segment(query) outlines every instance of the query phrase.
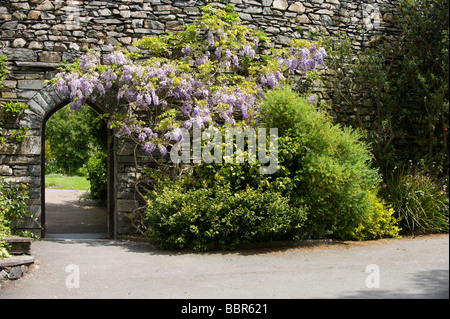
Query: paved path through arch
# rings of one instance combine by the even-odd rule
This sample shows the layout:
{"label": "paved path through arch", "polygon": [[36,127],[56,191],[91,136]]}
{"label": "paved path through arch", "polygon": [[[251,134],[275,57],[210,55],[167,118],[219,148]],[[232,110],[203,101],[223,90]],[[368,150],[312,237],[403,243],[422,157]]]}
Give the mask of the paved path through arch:
{"label": "paved path through arch", "polygon": [[87,191],[65,190],[46,188],[46,227],[47,231],[46,238],[85,239],[90,239],[107,238],[107,215],[106,206],[101,202],[93,200],[86,200]]}

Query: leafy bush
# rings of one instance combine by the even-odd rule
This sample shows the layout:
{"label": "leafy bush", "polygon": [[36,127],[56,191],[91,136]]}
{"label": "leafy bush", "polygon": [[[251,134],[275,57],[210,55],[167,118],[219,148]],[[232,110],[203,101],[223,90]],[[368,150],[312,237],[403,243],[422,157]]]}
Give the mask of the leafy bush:
{"label": "leafy bush", "polygon": [[148,199],[147,219],[154,235],[167,247],[183,247],[192,245],[199,250],[215,248],[232,248],[238,243],[273,239],[320,237],[330,234],[339,239],[368,239],[399,236],[392,208],[387,207],[375,194],[381,179],[376,169],[371,167],[371,155],[367,145],[359,141],[360,135],[355,131],[334,125],[326,113],[318,111],[288,87],[267,93],[260,112],[264,124],[267,128],[278,127],[280,134],[278,141],[278,171],[271,175],[259,175],[259,163],[218,163],[197,165],[193,174],[176,182],[168,182],[158,191],[153,191]]}
{"label": "leafy bush", "polygon": [[7,67],[5,65],[6,59],[7,61],[7,56],[5,55],[0,55],[0,89],[3,88],[2,82],[3,82],[7,73]]}
{"label": "leafy bush", "polygon": [[11,186],[4,183],[3,180],[0,180],[0,258],[6,257],[8,256],[6,243],[1,239],[12,234],[11,225],[11,221],[20,221],[29,216],[31,214],[27,209],[28,192],[26,185],[15,186]]}
{"label": "leafy bush", "polygon": [[376,169],[371,167],[372,156],[367,145],[360,141],[361,135],[356,131],[333,124],[330,117],[323,111],[317,111],[314,105],[310,104],[289,88],[289,86],[266,94],[266,99],[262,105],[261,115],[266,127],[278,127],[280,135],[279,144],[279,170],[272,178],[271,184],[278,188],[280,183],[287,185],[286,192],[291,198],[301,198],[309,208],[308,218],[305,226],[311,236],[321,236],[332,233],[337,238],[348,237],[364,221],[370,220],[379,208],[385,210],[381,203],[374,203],[372,197],[381,179]]}
{"label": "leafy bush", "polygon": [[216,248],[233,249],[237,244],[257,241],[298,238],[302,226],[306,217],[306,210],[304,206],[292,207],[288,198],[276,192],[257,189],[247,188],[233,193],[229,186],[211,188],[207,187],[186,190],[182,182],[168,184],[150,198],[147,211],[147,217],[152,227],[153,235],[160,239],[163,245],[170,248],[181,248],[191,246],[197,250],[206,250]]}
{"label": "leafy bush", "polygon": [[399,236],[400,229],[397,225],[397,221],[394,216],[394,209],[386,205],[384,201],[379,199],[378,197],[371,193],[369,195],[371,211],[368,218],[361,220],[357,227],[346,234],[341,232],[341,238],[343,239],[370,240],[384,238],[395,238]]}
{"label": "leafy bush", "polygon": [[436,232],[448,232],[449,228],[449,198],[445,189],[446,185],[443,187],[432,177],[423,173],[405,173],[403,171],[392,174],[386,181],[386,186],[382,191],[383,196],[387,203],[391,204],[396,213],[395,215],[404,231],[410,234],[422,234]]}
{"label": "leafy bush", "polygon": [[107,172],[106,168],[107,164],[107,156],[106,152],[98,151],[94,156],[90,157],[86,164],[84,164],[82,168],[82,172],[86,174],[87,179],[90,183],[90,197],[96,199],[105,200],[107,195]]}
{"label": "leafy bush", "polygon": [[[7,135],[4,134],[5,124],[10,121],[14,121],[18,123],[20,118],[28,107],[28,105],[22,102],[2,102],[0,105],[0,143],[5,144],[9,142],[18,143],[22,143],[27,136],[27,132],[29,128],[25,127],[20,127],[17,129],[11,130],[11,132]],[[1,87],[1,81],[0,84]]]}

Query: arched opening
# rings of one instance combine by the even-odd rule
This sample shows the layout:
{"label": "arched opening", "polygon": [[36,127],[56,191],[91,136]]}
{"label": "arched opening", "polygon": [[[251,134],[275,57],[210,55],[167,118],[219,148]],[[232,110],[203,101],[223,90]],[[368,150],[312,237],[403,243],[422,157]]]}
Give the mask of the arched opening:
{"label": "arched opening", "polygon": [[[79,198],[87,195],[86,191],[56,191],[46,187],[46,128],[48,123],[52,116],[66,106],[69,103],[65,102],[59,104],[46,114],[43,119],[41,131],[41,226],[42,228],[41,237],[72,238],[88,239],[91,238],[114,238],[116,233],[115,229],[114,206],[114,157],[112,152],[113,136],[110,131],[104,125],[99,133],[101,135],[100,140],[103,140],[102,146],[103,150],[102,155],[106,157],[106,163],[103,162],[99,165],[106,165],[106,190],[100,190],[101,198],[93,199]],[[99,115],[106,113],[94,104],[90,102],[86,104]],[[90,165],[90,160],[86,160],[84,167],[84,174]],[[50,197],[51,201],[46,200]]]}

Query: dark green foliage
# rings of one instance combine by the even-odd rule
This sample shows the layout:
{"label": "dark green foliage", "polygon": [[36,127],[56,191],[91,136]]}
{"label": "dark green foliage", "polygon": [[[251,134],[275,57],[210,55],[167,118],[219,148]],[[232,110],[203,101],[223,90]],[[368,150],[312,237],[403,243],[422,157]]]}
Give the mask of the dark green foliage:
{"label": "dark green foliage", "polygon": [[67,106],[60,110],[47,121],[46,128],[46,139],[50,146],[51,152],[55,159],[55,164],[62,172],[70,175],[78,173],[79,169],[86,163],[96,150],[106,144],[106,129],[101,132],[97,129],[95,120],[97,115],[90,107],[84,106],[77,114]]}
{"label": "dark green foliage", "polygon": [[3,88],[2,83],[4,80],[7,73],[7,69],[4,63],[7,59],[7,56],[5,55],[0,55],[0,89]]}
{"label": "dark green foliage", "polygon": [[175,182],[169,181],[158,191],[152,192],[148,199],[147,219],[154,235],[167,247],[184,247],[192,245],[197,249],[232,248],[243,242],[266,240],[320,237],[331,234],[338,239],[370,239],[384,237],[397,237],[398,231],[392,210],[377,197],[377,187],[381,179],[376,169],[371,167],[372,158],[368,146],[360,141],[361,136],[355,131],[332,124],[330,117],[325,113],[317,110],[289,88],[267,92],[261,110],[262,123],[268,128],[279,127],[278,152],[279,164],[278,171],[271,175],[260,175],[259,170],[260,163],[233,163],[198,165],[193,174]]}
{"label": "dark green foliage", "polygon": [[90,198],[93,198],[102,200],[106,200],[107,194],[107,173],[106,169],[107,165],[107,153],[103,151],[99,151],[91,157],[90,157],[86,164],[83,165],[81,171],[87,175],[87,179],[90,183]]}
{"label": "dark green foliage", "polygon": [[[396,167],[408,165],[410,160],[416,163],[423,163],[435,174],[448,175],[448,135],[449,109],[448,90],[449,66],[449,0],[400,0],[395,2],[394,22],[400,33],[396,36],[382,35],[374,36],[361,52],[353,51],[353,44],[359,39],[343,35],[335,41],[325,39],[325,45],[329,54],[327,65],[332,71],[333,77],[326,77],[334,103],[338,120],[361,128],[365,133],[365,138],[372,144],[377,163],[384,175]],[[346,114],[341,108],[351,112]],[[371,120],[365,120],[368,115]]]}
{"label": "dark green foliage", "polygon": [[[5,123],[11,124],[15,122],[17,124],[20,118],[23,114],[26,109],[28,109],[28,105],[22,102],[5,102],[0,104],[0,143],[5,144],[9,142],[16,143],[22,143],[27,136],[28,127],[20,127],[19,129],[15,129],[11,130],[8,136],[5,136],[4,131],[3,131],[6,127]],[[1,80],[0,83],[1,86]]]}
{"label": "dark green foliage", "polygon": [[386,201],[392,205],[395,210],[396,216],[404,233],[413,235],[418,234],[441,232],[448,232],[449,228],[449,199],[446,190],[448,184],[442,184],[439,180],[428,175],[422,172],[407,172],[402,171],[395,172],[387,178],[386,185],[381,192]]}
{"label": "dark green foliage", "polygon": [[[325,40],[325,45],[329,54],[327,65],[335,76],[327,79],[335,103],[353,113],[348,115],[338,109],[334,110],[338,120],[359,127],[364,134],[364,138],[373,146],[376,165],[380,167],[384,177],[386,187],[381,189],[381,194],[387,204],[393,207],[400,226],[407,234],[448,231],[448,193],[437,186],[436,180],[443,180],[448,184],[448,129],[449,113],[448,90],[449,52],[449,0],[401,0],[396,2],[394,11],[395,23],[400,32],[395,38],[386,35],[374,36],[362,52],[356,53],[351,44],[357,39],[342,35],[337,41]],[[420,173],[404,173],[402,167],[413,168],[414,172],[420,168]],[[364,120],[366,115],[370,115],[370,121]]]}
{"label": "dark green foliage", "polygon": [[27,209],[28,191],[25,185],[14,186],[9,184],[4,183],[2,179],[0,179],[0,258],[8,256],[5,243],[2,241],[2,237],[14,234],[14,230],[11,229],[11,221],[20,221],[30,216],[31,214]]}
{"label": "dark green foliage", "polygon": [[304,206],[292,207],[288,198],[283,196],[276,192],[249,188],[243,190],[232,192],[229,186],[222,186],[211,188],[185,189],[181,181],[164,187],[149,198],[147,213],[148,220],[152,228],[153,236],[157,237],[165,247],[174,248],[192,247],[197,250],[206,250],[218,248],[233,249],[237,244],[260,241],[298,238],[302,226],[305,220],[306,215]]}

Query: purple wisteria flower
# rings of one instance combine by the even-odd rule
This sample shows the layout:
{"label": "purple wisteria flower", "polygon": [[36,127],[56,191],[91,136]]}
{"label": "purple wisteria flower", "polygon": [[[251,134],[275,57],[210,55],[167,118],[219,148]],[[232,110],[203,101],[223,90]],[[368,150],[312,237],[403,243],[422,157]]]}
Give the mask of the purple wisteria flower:
{"label": "purple wisteria flower", "polygon": [[209,31],[207,35],[207,41],[206,41],[208,45],[208,46],[213,47],[214,45],[214,36],[213,32]]}
{"label": "purple wisteria flower", "polygon": [[155,144],[152,143],[152,142],[149,142],[145,143],[142,147],[145,152],[149,154],[152,154],[156,148]]}
{"label": "purple wisteria flower", "polygon": [[192,110],[192,105],[189,103],[185,103],[182,108],[181,111],[181,113],[185,116],[189,116]]}
{"label": "purple wisteria flower", "polygon": [[190,130],[192,127],[193,123],[191,119],[188,120],[183,123],[183,127],[188,130]]}
{"label": "purple wisteria flower", "polygon": [[265,76],[263,74],[261,77],[261,84],[269,86],[269,88],[273,89],[277,84],[277,79],[274,74],[270,74]]}
{"label": "purple wisteria flower", "polygon": [[186,56],[189,56],[191,52],[191,50],[190,45],[185,46],[187,47],[182,48],[181,52]]}
{"label": "purple wisteria flower", "polygon": [[316,101],[316,96],[314,95],[310,95],[307,99],[308,104],[314,104]]}
{"label": "purple wisteria flower", "polygon": [[65,95],[68,94],[69,90],[69,88],[67,84],[65,79],[61,77],[61,74],[57,74],[56,77],[59,78],[57,82],[58,82],[57,87],[57,88],[59,91],[61,93]]}
{"label": "purple wisteria flower", "polygon": [[222,56],[222,49],[221,47],[217,47],[215,51],[215,56],[218,61],[221,60]]}
{"label": "purple wisteria flower", "polygon": [[141,132],[140,134],[139,132],[138,138],[139,142],[144,142],[147,138],[147,134],[145,132]]}
{"label": "purple wisteria flower", "polygon": [[239,55],[243,57],[247,56],[248,57],[251,59],[253,59],[255,55],[255,52],[252,47],[248,45],[244,45],[243,49],[239,52]]}
{"label": "purple wisteria flower", "polygon": [[147,134],[147,138],[150,139],[156,139],[158,136],[158,134],[153,132],[151,128],[146,127],[142,129],[144,130],[143,131]]}
{"label": "purple wisteria flower", "polygon": [[[215,47],[216,42],[227,38],[227,31],[207,29],[201,36],[202,43],[192,42],[193,49],[189,44],[181,49],[182,57],[178,54],[169,55],[169,59],[163,56],[155,56],[145,61],[141,59],[131,60],[124,51],[116,50],[106,55],[101,66],[101,56],[99,52],[90,52],[80,58],[79,65],[57,75],[56,88],[64,94],[69,94],[72,108],[77,110],[88,100],[92,101],[107,94],[115,95],[122,105],[127,106],[132,118],[134,112],[139,112],[137,119],[121,121],[110,119],[111,127],[119,127],[115,132],[118,137],[131,137],[146,153],[151,154],[158,148],[162,156],[166,156],[169,138],[177,142],[182,141],[184,129],[191,130],[194,125],[201,127],[210,126],[213,120],[219,117],[231,125],[236,125],[235,115],[240,112],[240,118],[246,120],[251,124],[258,119],[258,112],[261,101],[264,97],[264,90],[273,89],[282,83],[288,73],[300,72],[304,74],[309,70],[314,70],[318,65],[323,64],[327,54],[325,50],[313,44],[310,48],[292,47],[289,51],[284,49],[271,60],[259,62],[260,56],[256,54],[258,39],[253,42],[247,40],[238,47]],[[160,115],[161,108],[176,107],[177,112],[169,128],[157,132],[160,136],[150,128],[168,127],[158,125],[161,118],[153,115],[154,109]],[[206,74],[204,65],[211,63],[214,74]],[[142,122],[140,117],[149,113],[149,117]],[[231,74],[238,69],[242,71],[235,77]],[[307,101],[314,103],[316,98],[312,95]],[[249,59],[256,63],[243,63]]]}
{"label": "purple wisteria flower", "polygon": [[173,130],[171,134],[171,138],[177,142],[180,142],[181,141],[183,137],[183,133],[181,129],[179,128],[177,128]]}
{"label": "purple wisteria flower", "polygon": [[130,62],[125,56],[123,52],[119,51],[113,51],[113,52],[109,54],[105,57],[104,62],[107,64],[111,64],[122,65],[129,64]]}
{"label": "purple wisteria flower", "polygon": [[163,157],[166,156],[167,152],[167,150],[165,146],[160,144],[159,146],[158,144],[158,149],[161,154]]}
{"label": "purple wisteria flower", "polygon": [[233,55],[232,60],[233,65],[237,67],[239,67],[239,60],[237,55]]}
{"label": "purple wisteria flower", "polygon": [[196,66],[200,66],[206,64],[208,61],[210,54],[209,50],[208,52],[207,50],[204,55],[202,57],[198,58],[195,60],[195,64]]}
{"label": "purple wisteria flower", "polygon": [[324,48],[320,48],[315,54],[314,56],[317,62],[317,63],[322,64],[324,63],[324,58],[326,58],[328,56],[325,49]]}
{"label": "purple wisteria flower", "polygon": [[123,132],[127,135],[130,136],[132,133],[129,127],[125,124],[124,123],[122,130],[123,128]]}
{"label": "purple wisteria flower", "polygon": [[226,54],[225,56],[227,60],[230,60],[233,56],[232,52],[230,52],[232,51],[228,49],[226,50]]}
{"label": "purple wisteria flower", "polygon": [[87,71],[93,69],[100,64],[100,52],[91,51],[86,54],[80,57],[80,67],[83,71]]}

